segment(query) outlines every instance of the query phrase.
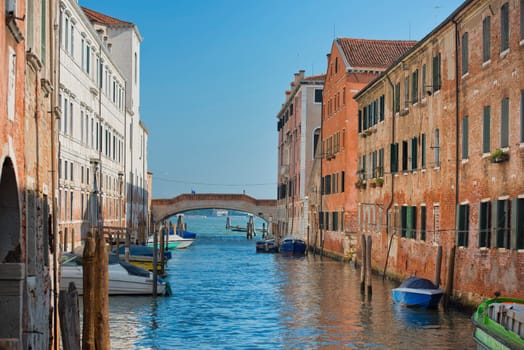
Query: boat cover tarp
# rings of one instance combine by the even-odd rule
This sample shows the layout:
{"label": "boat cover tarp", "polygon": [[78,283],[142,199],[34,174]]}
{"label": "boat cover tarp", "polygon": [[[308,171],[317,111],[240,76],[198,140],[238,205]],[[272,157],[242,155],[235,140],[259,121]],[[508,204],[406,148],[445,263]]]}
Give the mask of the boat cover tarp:
{"label": "boat cover tarp", "polygon": [[427,279],[414,276],[413,276],[404,280],[399,287],[400,288],[424,289],[438,289],[438,288],[434,283]]}
{"label": "boat cover tarp", "polygon": [[131,275],[144,277],[148,277],[150,276],[150,272],[134,265],[121,260],[113,254],[109,255],[109,264],[119,264]]}

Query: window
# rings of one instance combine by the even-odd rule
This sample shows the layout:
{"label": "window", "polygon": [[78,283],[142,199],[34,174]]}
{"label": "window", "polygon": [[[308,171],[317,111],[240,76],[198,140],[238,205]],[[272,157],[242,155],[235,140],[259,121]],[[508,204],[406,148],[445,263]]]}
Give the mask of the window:
{"label": "window", "polygon": [[334,231],[338,231],[338,212],[332,212],[332,230]]}
{"label": "window", "polygon": [[[517,198],[519,199],[515,199],[516,207],[515,213],[516,217],[516,229],[515,231],[517,236],[516,239],[516,245],[517,243],[516,249],[524,249],[524,198]],[[521,5],[521,9],[523,8]]]}
{"label": "window", "polygon": [[488,202],[481,202],[479,212],[479,247],[490,247],[491,243],[491,204],[488,200]]}
{"label": "window", "polygon": [[494,231],[496,234],[496,248],[510,248],[510,237],[511,229],[510,225],[511,221],[510,200],[498,200],[494,202],[494,206],[495,216],[496,220],[494,224]]}
{"label": "window", "polygon": [[419,138],[415,137],[411,139],[411,170],[414,171],[418,168],[418,139]]}
{"label": "window", "polygon": [[432,63],[432,86],[433,92],[439,91],[441,87],[441,53],[437,53],[433,58]]}
{"label": "window", "polygon": [[69,205],[70,213],[70,220],[74,219],[73,218],[73,196],[74,194],[72,190],[70,193],[70,207]]}
{"label": "window", "polygon": [[521,90],[521,95],[520,114],[520,142],[524,142],[524,90]]}
{"label": "window", "polygon": [[410,95],[409,94],[409,77],[408,75],[405,79],[404,84],[404,105],[407,110],[407,106],[408,107],[410,101],[409,100]]}
{"label": "window", "polygon": [[469,117],[465,116],[462,121],[462,159],[467,159],[469,156],[469,147],[468,142],[469,144],[468,136],[469,130]]}
{"label": "window", "polygon": [[418,69],[412,73],[412,98],[411,96],[412,103],[414,103],[418,102]]}
{"label": "window", "polygon": [[70,30],[70,54],[73,55],[74,55],[74,26],[73,21],[71,21]]}
{"label": "window", "polygon": [[500,145],[501,148],[508,147],[509,145],[509,98],[504,98],[501,102],[501,124],[500,128],[501,132]]}
{"label": "window", "polygon": [[[385,111],[384,109],[385,105],[385,99],[384,95],[381,95],[379,99],[379,105],[380,109],[379,118],[380,121],[384,121]],[[523,92],[523,97],[524,95],[524,90]]]}
{"label": "window", "polygon": [[490,131],[491,125],[490,106],[484,106],[483,113],[483,140],[482,149],[483,153],[489,153],[490,151],[490,136],[491,138]]}
{"label": "window", "polygon": [[501,8],[501,30],[500,34],[501,40],[501,52],[505,51],[505,50],[509,49],[509,3],[505,3]]}
{"label": "window", "polygon": [[520,40],[524,40],[524,0],[520,0]]}
{"label": "window", "polygon": [[338,73],[338,57],[335,57],[335,74]]}
{"label": "window", "polygon": [[344,192],[345,190],[345,172],[343,171],[341,172],[340,183],[340,192]]}
{"label": "window", "polygon": [[322,103],[322,89],[315,89],[315,103]]}
{"label": "window", "polygon": [[426,136],[427,135],[423,134],[421,136],[421,168],[424,169],[426,168]]}
{"label": "window", "polygon": [[439,129],[437,128],[434,133],[434,165],[435,167],[439,167],[440,165],[440,160],[439,133]]}
{"label": "window", "polygon": [[465,32],[462,36],[461,42],[462,56],[462,75],[464,75],[469,72],[468,71],[468,62],[469,64],[468,57],[469,56],[468,49],[468,32]]}
{"label": "window", "polygon": [[394,113],[398,113],[400,110],[400,83],[398,83],[395,85],[394,92]]}
{"label": "window", "polygon": [[402,141],[402,171],[407,171],[408,169],[408,141]]}
{"label": "window", "polygon": [[490,60],[491,56],[491,18],[492,17],[488,16],[483,20],[483,62],[486,62]]}
{"label": "window", "polygon": [[73,120],[74,116],[73,109],[73,102],[74,101],[70,100],[70,105],[69,116],[70,120],[69,127],[69,135],[73,136]]}
{"label": "window", "polygon": [[70,165],[70,180],[73,181],[74,179],[74,164],[71,160]]}
{"label": "window", "polygon": [[384,150],[382,147],[378,152],[378,163],[377,176],[379,177],[383,177],[384,175]]}
{"label": "window", "polygon": [[426,71],[426,64],[423,64],[422,67],[422,81],[421,85],[423,97],[422,95],[422,98],[426,97],[423,95],[425,94],[427,90],[426,91],[427,86]]}
{"label": "window", "polygon": [[469,204],[458,205],[458,211],[457,234],[457,245],[459,246],[468,247],[469,223]]}
{"label": "window", "polygon": [[390,145],[390,171],[391,173],[395,173],[398,172],[398,150],[399,146],[398,143],[396,143]]}
{"label": "window", "polygon": [[401,206],[401,237],[412,238],[416,238],[416,206]]}
{"label": "window", "polygon": [[426,241],[426,223],[427,219],[426,214],[426,206],[421,206],[420,208],[421,212],[420,233],[420,240]]}

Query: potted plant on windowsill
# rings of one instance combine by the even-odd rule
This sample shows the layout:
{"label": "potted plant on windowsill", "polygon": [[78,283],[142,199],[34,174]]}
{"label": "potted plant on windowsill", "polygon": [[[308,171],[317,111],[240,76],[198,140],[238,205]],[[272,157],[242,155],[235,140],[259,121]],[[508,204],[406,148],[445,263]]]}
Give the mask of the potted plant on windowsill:
{"label": "potted plant on windowsill", "polygon": [[378,187],[382,187],[384,182],[383,178],[381,177],[379,177],[375,179],[376,184]]}
{"label": "potted plant on windowsill", "polygon": [[360,178],[356,181],[355,186],[357,189],[361,189],[359,188],[365,189],[366,187],[366,182],[361,178]]}
{"label": "potted plant on windowsill", "polygon": [[490,161],[493,163],[501,163],[505,161],[509,160],[509,154],[507,151],[503,151],[503,150],[499,148],[495,150],[494,150],[489,157]]}
{"label": "potted plant on windowsill", "polygon": [[375,188],[377,184],[376,181],[376,179],[370,179],[369,183],[370,187]]}

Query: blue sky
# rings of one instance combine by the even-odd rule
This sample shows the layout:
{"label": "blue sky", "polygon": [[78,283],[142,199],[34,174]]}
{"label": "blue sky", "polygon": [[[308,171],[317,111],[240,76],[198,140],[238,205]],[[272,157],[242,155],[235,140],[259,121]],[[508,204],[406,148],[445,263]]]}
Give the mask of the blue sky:
{"label": "blue sky", "polygon": [[194,190],[199,193],[243,193],[259,198],[276,198],[277,164],[277,144],[276,117],[294,73],[304,68],[307,75],[324,74],[327,54],[335,37],[379,39],[420,40],[462,4],[462,0],[227,0],[182,0],[147,2],[140,0],[79,0],[80,5],[136,24],[143,38],[141,49],[141,117],[149,130],[149,170],[153,172],[153,198],[168,198]]}

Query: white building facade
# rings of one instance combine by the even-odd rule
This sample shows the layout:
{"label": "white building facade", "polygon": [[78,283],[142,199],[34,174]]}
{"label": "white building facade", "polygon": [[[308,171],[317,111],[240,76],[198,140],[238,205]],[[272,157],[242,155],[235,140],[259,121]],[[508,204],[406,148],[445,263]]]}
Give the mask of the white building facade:
{"label": "white building facade", "polygon": [[125,77],[125,143],[123,180],[125,184],[124,191],[126,195],[125,210],[125,225],[130,232],[132,239],[144,242],[149,231],[148,206],[149,201],[148,180],[148,131],[140,117],[140,71],[141,53],[140,49],[142,38],[135,24],[101,14],[89,9],[83,8],[95,29],[108,44],[111,50],[111,57]]}
{"label": "white building facade", "polygon": [[100,223],[105,226],[119,227],[124,226],[125,211],[124,213],[125,189],[123,185],[125,172],[126,114],[126,78],[113,58],[111,44],[100,31],[97,32],[83,10],[75,0],[60,1],[60,80],[59,103],[62,113],[59,129],[58,204],[60,212],[58,223],[64,251],[71,250],[80,243],[92,226]]}
{"label": "white building facade", "polygon": [[309,188],[312,181],[311,177],[313,166],[315,162],[315,154],[320,141],[321,112],[324,75],[305,77],[303,70],[295,74],[295,78],[286,94],[286,101],[277,115],[279,136],[277,212],[277,233],[281,236],[291,234],[307,239],[307,233],[310,220],[309,215],[310,209]]}

